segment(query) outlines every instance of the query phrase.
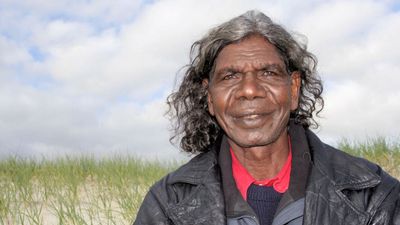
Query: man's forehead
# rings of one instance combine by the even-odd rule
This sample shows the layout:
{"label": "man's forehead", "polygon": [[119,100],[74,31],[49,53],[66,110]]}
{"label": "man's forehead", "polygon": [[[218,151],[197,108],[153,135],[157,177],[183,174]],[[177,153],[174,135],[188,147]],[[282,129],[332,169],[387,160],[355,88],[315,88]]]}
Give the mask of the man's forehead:
{"label": "man's forehead", "polygon": [[283,61],[282,58],[274,45],[267,41],[264,37],[258,36],[252,36],[254,37],[247,38],[239,42],[230,44],[226,46],[221,50],[216,59],[214,63],[216,69],[223,67],[229,67],[233,68],[252,64],[252,66],[262,67],[268,65],[283,65]]}

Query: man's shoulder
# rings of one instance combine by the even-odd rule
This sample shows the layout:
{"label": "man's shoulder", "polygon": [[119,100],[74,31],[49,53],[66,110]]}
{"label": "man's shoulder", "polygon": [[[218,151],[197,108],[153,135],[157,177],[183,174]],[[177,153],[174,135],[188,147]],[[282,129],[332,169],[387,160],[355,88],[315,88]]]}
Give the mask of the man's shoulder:
{"label": "man's shoulder", "polygon": [[156,182],[150,187],[148,195],[151,195],[160,204],[171,204],[175,205],[176,203],[181,202],[197,190],[197,186],[219,186],[220,181],[219,172],[216,159],[217,155],[215,152],[209,151],[195,156],[191,160],[174,171],[168,174]]}
{"label": "man's shoulder", "polygon": [[158,181],[151,187],[151,191],[160,192],[160,191],[169,189],[173,184],[193,185],[195,186],[206,182],[210,182],[210,180],[217,180],[219,179],[216,174],[217,154],[216,152],[211,150],[207,152],[201,153],[195,156],[187,162],[174,171],[170,172]]}
{"label": "man's shoulder", "polygon": [[[392,224],[390,221],[397,225],[400,220],[399,214],[400,210],[399,204],[400,200],[400,182],[384,171],[379,165],[362,158],[353,156],[319,141],[315,134],[309,133],[307,136],[310,146],[310,150],[313,157],[313,166],[308,191],[311,193],[317,191],[325,198],[332,198],[332,204],[334,209],[346,208],[346,205],[351,205],[351,208],[356,209],[360,212],[366,211],[371,216],[370,221],[374,224]],[[346,199],[345,204],[340,203],[342,199]]]}
{"label": "man's shoulder", "polygon": [[195,184],[201,183],[204,178],[205,174],[214,168],[217,163],[217,153],[214,151],[209,151],[197,155],[176,170],[168,174],[164,179],[168,179],[169,183],[180,182],[185,182]]}
{"label": "man's shoulder", "polygon": [[354,180],[362,181],[365,180],[375,180],[380,181],[381,185],[389,183],[399,185],[399,181],[392,177],[387,173],[378,165],[363,158],[354,156],[320,141],[314,133],[308,132],[307,136],[310,144],[310,149],[314,158],[314,163],[318,165],[319,168],[322,168],[324,174],[328,175],[334,179],[336,183],[347,182]]}
{"label": "man's shoulder", "polygon": [[[197,219],[205,216],[203,214],[209,212],[210,209],[220,212],[222,209],[223,200],[220,188],[219,172],[217,164],[217,153],[210,151],[196,156],[176,170],[168,174],[155,183],[150,189],[144,199],[138,215],[143,221],[147,221],[140,224],[157,224],[161,221],[171,220],[179,221],[179,224],[194,224],[193,220]],[[218,213],[219,216],[223,214]],[[204,210],[206,207],[208,210]],[[156,219],[154,217],[160,217]],[[148,221],[153,221],[152,223]]]}

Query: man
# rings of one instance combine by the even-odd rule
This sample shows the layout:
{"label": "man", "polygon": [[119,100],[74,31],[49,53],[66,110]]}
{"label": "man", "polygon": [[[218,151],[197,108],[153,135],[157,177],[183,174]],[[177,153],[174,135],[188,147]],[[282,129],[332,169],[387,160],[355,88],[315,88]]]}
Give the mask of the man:
{"label": "man", "polygon": [[400,224],[400,184],[376,165],[362,159],[350,156],[323,143],[307,127],[317,125],[313,118],[313,112],[323,109],[322,84],[316,73],[316,59],[284,29],[259,12],[250,11],[213,29],[202,39],[194,43],[192,50],[193,57],[178,91],[167,99],[176,120],[176,136],[181,137],[181,148],[185,151],[199,154],[185,165],[162,179],[153,186],[145,198],[134,224],[209,224],[247,225],[287,224]]}

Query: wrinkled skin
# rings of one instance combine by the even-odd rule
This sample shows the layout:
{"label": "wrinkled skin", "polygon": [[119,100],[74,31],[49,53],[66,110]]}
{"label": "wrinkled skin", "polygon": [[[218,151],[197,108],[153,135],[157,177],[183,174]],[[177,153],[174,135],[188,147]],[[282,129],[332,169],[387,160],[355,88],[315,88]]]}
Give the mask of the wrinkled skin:
{"label": "wrinkled skin", "polygon": [[296,109],[298,105],[298,99],[300,84],[299,73],[293,73],[291,77],[287,72],[284,62],[275,47],[260,36],[252,36],[237,43],[231,44],[222,49],[215,62],[215,68],[209,82],[209,90],[208,101],[209,111],[211,115],[215,116],[220,126],[226,133],[230,140],[239,146],[248,148],[268,145],[276,142],[284,132],[288,122],[290,111]]}

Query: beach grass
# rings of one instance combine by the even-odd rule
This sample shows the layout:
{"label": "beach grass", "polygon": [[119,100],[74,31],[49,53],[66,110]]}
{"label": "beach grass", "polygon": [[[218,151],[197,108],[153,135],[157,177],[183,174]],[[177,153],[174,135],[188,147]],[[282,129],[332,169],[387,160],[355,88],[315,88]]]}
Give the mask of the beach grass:
{"label": "beach grass", "polygon": [[390,141],[383,137],[376,137],[374,138],[369,138],[363,141],[356,141],[347,139],[343,139],[338,143],[338,148],[350,154],[355,156],[364,158],[379,165],[387,172],[392,176],[400,180],[400,141]]}
{"label": "beach grass", "polygon": [[13,157],[0,161],[0,224],[91,224],[95,225],[102,224],[131,224],[143,198],[149,186],[180,164],[176,162],[167,162],[141,160],[137,158],[125,156],[99,160],[89,157],[67,157],[54,160],[36,160]]}
{"label": "beach grass", "polygon": [[[67,157],[55,159],[30,159],[14,157],[0,160],[0,225],[23,224],[74,224],[78,225],[121,224],[132,224],[139,207],[150,186],[166,174],[179,166],[183,162],[168,162],[144,160],[134,157],[122,156],[103,159],[81,156],[83,157]],[[376,138],[361,142],[343,140],[338,144],[339,148],[351,154],[365,158],[378,164],[390,174],[398,179],[400,178],[400,143],[390,142],[383,138]]]}

